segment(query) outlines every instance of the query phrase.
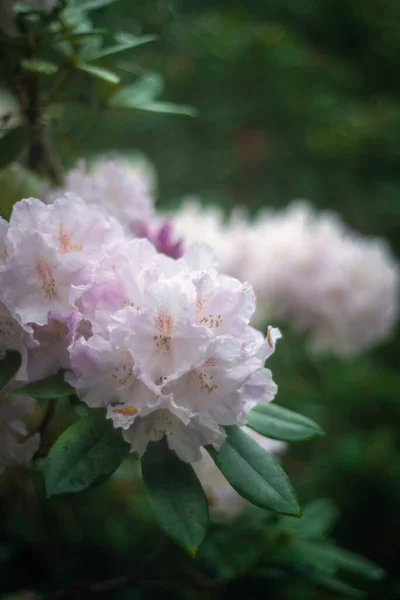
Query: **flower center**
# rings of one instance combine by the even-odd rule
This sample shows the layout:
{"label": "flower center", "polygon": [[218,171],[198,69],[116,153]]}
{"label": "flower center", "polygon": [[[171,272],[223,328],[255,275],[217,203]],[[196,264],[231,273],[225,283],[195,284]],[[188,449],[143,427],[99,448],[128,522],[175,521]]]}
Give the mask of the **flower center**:
{"label": "flower center", "polygon": [[51,299],[56,295],[56,291],[55,280],[53,274],[52,268],[44,259],[40,257],[36,263],[36,272],[41,281],[42,285],[42,294],[45,300],[47,301]]}
{"label": "flower center", "polygon": [[118,366],[114,368],[111,374],[112,379],[114,384],[119,387],[126,387],[132,384],[135,378],[133,372],[133,361],[131,355],[127,352],[123,352],[124,355],[128,360],[130,364],[125,363]]}
{"label": "flower center", "polygon": [[156,342],[156,346],[160,353],[162,353],[170,351],[170,344],[172,335],[174,328],[174,322],[172,317],[167,310],[163,309],[158,314],[155,321],[155,328],[159,333],[153,337],[154,341]]}
{"label": "flower center", "polygon": [[217,328],[222,325],[223,321],[223,320],[220,313],[215,317],[214,315],[210,314],[209,316],[205,316],[200,319],[200,324],[204,325],[211,328]]}
{"label": "flower center", "polygon": [[[196,376],[200,389],[208,392],[209,394],[219,387],[211,381],[215,377],[197,369],[194,372]],[[210,357],[203,365],[203,367],[212,367],[217,365],[216,361],[214,357]]]}
{"label": "flower center", "polygon": [[172,419],[170,414],[167,409],[162,409],[157,412],[154,425],[152,429],[153,436],[158,440],[162,434],[165,433],[168,435],[172,435],[172,429],[171,427],[172,423]]}
{"label": "flower center", "polygon": [[71,251],[76,250],[81,251],[83,247],[82,244],[72,244],[71,232],[62,225],[61,224],[59,234],[59,242],[62,253],[67,253]]}

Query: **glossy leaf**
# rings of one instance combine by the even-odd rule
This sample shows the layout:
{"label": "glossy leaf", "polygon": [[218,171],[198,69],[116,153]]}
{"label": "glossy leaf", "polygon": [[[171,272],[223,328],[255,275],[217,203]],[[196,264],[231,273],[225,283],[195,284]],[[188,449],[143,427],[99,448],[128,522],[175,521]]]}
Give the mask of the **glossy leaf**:
{"label": "glossy leaf", "polygon": [[323,435],[323,431],[318,424],[306,417],[281,406],[270,403],[271,404],[256,406],[249,413],[247,425],[259,433],[267,437],[277,440],[292,442],[308,440]]}
{"label": "glossy leaf", "polygon": [[129,42],[121,43],[100,49],[97,51],[90,52],[86,52],[81,54],[81,58],[88,62],[96,60],[131,49],[144,44],[148,43],[157,39],[156,36],[152,36],[147,36],[138,37]]}
{"label": "glossy leaf", "polygon": [[22,66],[25,70],[40,74],[47,75],[51,75],[56,73],[59,69],[58,65],[52,62],[45,60],[37,59],[27,60],[22,61]]}
{"label": "glossy leaf", "polygon": [[101,8],[117,1],[118,0],[75,0],[74,2],[70,2],[69,6],[62,13],[64,18],[68,18],[80,13]]}
{"label": "glossy leaf", "polygon": [[115,73],[109,70],[99,66],[95,65],[82,64],[78,64],[77,68],[97,78],[105,81],[112,84],[119,84],[120,79]]}
{"label": "glossy leaf", "polygon": [[111,422],[106,419],[103,411],[93,411],[90,415],[75,422],[61,435],[53,446],[47,458],[45,465],[45,482],[48,495],[75,493],[96,485],[107,479],[119,466],[129,451],[129,447],[122,437],[121,431],[114,428]]}
{"label": "glossy leaf", "polygon": [[64,376],[63,371],[53,376],[24,385],[13,391],[12,394],[24,395],[28,395],[36,399],[56,399],[56,398],[69,396],[75,393],[74,388],[64,380]]}
{"label": "glossy leaf", "polygon": [[180,105],[171,103],[163,102],[156,102],[138,106],[135,108],[149,112],[181,115],[194,117],[198,115],[198,110],[192,106],[186,105]]}
{"label": "glossy leaf", "polygon": [[238,427],[226,427],[227,438],[218,453],[210,445],[207,449],[217,466],[235,490],[242,496],[257,506],[283,514],[299,516],[300,510],[296,496],[287,475],[271,455]]}
{"label": "glossy leaf", "polygon": [[183,462],[177,457],[176,453],[169,449],[165,438],[157,442],[151,442],[142,460],[142,471],[143,479],[149,501],[161,529],[176,543],[192,555],[196,554],[197,549],[204,539],[208,523],[208,502],[204,491],[191,465]]}
{"label": "glossy leaf", "polygon": [[20,155],[27,144],[29,134],[27,125],[22,125],[5,131],[4,135],[0,139],[0,169],[5,167],[17,159]]}
{"label": "glossy leaf", "polygon": [[0,362],[0,390],[15,376],[19,369],[22,361],[20,353],[16,351],[8,351],[5,357]]}
{"label": "glossy leaf", "polygon": [[163,79],[161,75],[157,73],[150,73],[134,83],[125,86],[121,88],[112,96],[110,104],[113,106],[123,108],[136,108],[144,104],[152,102],[163,90]]}

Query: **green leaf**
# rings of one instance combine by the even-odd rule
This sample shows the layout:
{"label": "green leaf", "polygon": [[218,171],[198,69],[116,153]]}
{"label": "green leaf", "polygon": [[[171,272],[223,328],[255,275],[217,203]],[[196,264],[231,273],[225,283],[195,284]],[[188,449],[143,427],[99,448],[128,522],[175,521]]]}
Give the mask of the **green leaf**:
{"label": "green leaf", "polygon": [[[332,543],[326,543],[325,545],[319,544],[315,546],[316,552],[326,560],[335,566],[335,569],[345,570],[346,571],[370,580],[377,580],[382,579],[385,573],[381,568],[371,561],[361,556],[336,546]],[[311,542],[301,542],[301,549],[309,551]]]}
{"label": "green leaf", "polygon": [[16,395],[28,395],[36,399],[45,399],[49,400],[72,395],[76,392],[73,387],[65,381],[63,372],[61,372],[56,375],[27,384],[17,389],[10,393]]}
{"label": "green leaf", "polygon": [[15,351],[8,351],[5,358],[0,361],[0,390],[13,378],[18,371],[21,365],[22,360],[19,352]]}
{"label": "green leaf", "polygon": [[56,73],[59,69],[58,65],[52,62],[45,60],[37,59],[31,60],[25,59],[27,60],[22,61],[22,66],[25,70],[41,74],[47,75],[51,75]]}
{"label": "green leaf", "polygon": [[309,503],[304,507],[301,522],[301,526],[300,535],[308,538],[317,537],[321,537],[330,533],[334,526],[339,516],[339,512],[334,502],[330,499],[323,499],[317,499]]}
{"label": "green leaf", "polygon": [[[33,197],[40,197],[43,190],[43,182],[39,179],[37,175],[17,163],[13,163],[0,171],[0,187],[2,191],[1,208],[1,216],[5,218],[9,218],[11,214],[13,205],[22,198]],[[0,156],[2,156],[1,142],[0,139]]]}
{"label": "green leaf", "polygon": [[324,573],[318,573],[307,571],[305,573],[306,578],[311,580],[320,585],[336,592],[343,594],[352,598],[360,599],[365,598],[365,593],[351,585],[334,576]]}
{"label": "green leaf", "polygon": [[105,81],[112,84],[119,84],[120,79],[115,73],[105,68],[94,65],[90,65],[83,63],[77,65],[77,68],[87,73]]}
{"label": "green leaf", "polygon": [[265,539],[263,535],[263,530],[251,523],[246,518],[233,521],[228,528],[224,526],[211,531],[200,548],[196,558],[196,563],[212,577],[226,581],[234,579],[247,572],[249,568],[257,562],[265,548]]}
{"label": "green leaf", "polygon": [[192,106],[186,105],[180,105],[171,103],[161,102],[155,102],[134,107],[140,110],[157,113],[174,114],[195,117],[198,115],[198,110]]}
{"label": "green leaf", "polygon": [[150,42],[156,40],[158,37],[149,35],[147,36],[138,37],[129,42],[116,44],[108,47],[103,48],[97,51],[91,52],[83,52],[81,56],[85,61],[89,62],[103,58],[113,54],[119,53]]}
{"label": "green leaf", "polygon": [[266,405],[260,405],[253,408],[249,413],[247,425],[259,433],[267,437],[277,440],[292,442],[308,440],[323,435],[323,431],[318,424],[306,417],[281,406],[271,403]]}
{"label": "green leaf", "polygon": [[169,449],[165,438],[157,442],[151,442],[142,460],[142,474],[144,483],[149,501],[161,529],[175,542],[193,556],[204,539],[208,523],[208,502],[204,491],[191,465],[183,462],[177,457],[176,453]]}
{"label": "green leaf", "polygon": [[136,108],[142,105],[152,102],[163,90],[163,79],[161,75],[157,73],[149,73],[136,82],[120,88],[111,98],[110,105],[121,108]]}
{"label": "green leaf", "polygon": [[6,130],[4,134],[0,139],[0,169],[4,168],[12,162],[18,159],[28,141],[28,128],[25,124],[20,126]]}
{"label": "green leaf", "polygon": [[68,18],[80,13],[101,8],[110,4],[118,0],[77,0],[70,2],[70,5],[62,12],[63,18]]}
{"label": "green leaf", "polygon": [[226,427],[227,438],[218,453],[210,446],[206,447],[217,466],[235,490],[242,496],[257,506],[283,514],[295,516],[300,516],[300,508],[294,491],[286,474],[274,458],[237,426]]}
{"label": "green leaf", "polygon": [[105,481],[119,466],[129,451],[129,445],[124,441],[120,430],[114,428],[111,422],[105,418],[104,411],[93,411],[90,415],[75,422],[61,435],[53,446],[46,460],[44,472],[47,494],[52,495],[74,493],[81,491]]}

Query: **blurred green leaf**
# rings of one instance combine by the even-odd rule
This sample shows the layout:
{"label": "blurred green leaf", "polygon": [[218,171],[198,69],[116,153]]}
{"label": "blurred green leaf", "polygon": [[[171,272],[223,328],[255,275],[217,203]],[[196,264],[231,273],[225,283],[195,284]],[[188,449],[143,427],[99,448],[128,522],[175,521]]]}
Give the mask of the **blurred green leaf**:
{"label": "blurred green leaf", "polygon": [[28,141],[29,130],[27,125],[22,125],[12,129],[6,130],[0,140],[0,169],[5,167],[17,159],[24,149]]}
{"label": "blurred green leaf", "polygon": [[366,593],[362,591],[334,576],[326,573],[319,573],[306,571],[305,575],[316,583],[326,588],[356,599],[361,598],[361,599],[366,597]]}
{"label": "blurred green leaf", "polygon": [[193,556],[195,555],[206,534],[208,522],[208,502],[204,491],[191,465],[180,460],[174,451],[169,449],[166,439],[164,438],[157,442],[150,442],[142,460],[142,475],[148,498],[161,529],[176,543]]}
{"label": "blurred green leaf", "polygon": [[16,351],[8,351],[4,359],[0,360],[0,390],[15,376],[19,369],[22,361],[20,353]]}
{"label": "blurred green leaf", "polygon": [[294,491],[287,475],[271,455],[238,427],[233,426],[224,428],[228,437],[218,452],[210,446],[206,447],[217,466],[235,490],[242,496],[257,506],[275,511],[279,513],[295,516],[300,516],[300,508]]}
{"label": "blurred green leaf", "polygon": [[259,433],[267,437],[277,440],[292,442],[308,440],[323,435],[323,431],[318,424],[304,416],[286,408],[280,406],[270,402],[269,404],[256,406],[250,411],[248,419],[247,425]]}
{"label": "blurred green leaf", "polygon": [[110,101],[110,105],[112,106],[124,108],[136,108],[141,105],[152,102],[163,90],[163,79],[161,75],[157,73],[149,73],[136,82],[122,87],[113,95]]}
{"label": "blurred green leaf", "polygon": [[24,395],[28,395],[36,399],[56,399],[62,397],[69,396],[75,393],[74,388],[64,380],[64,373],[61,372],[53,376],[24,385],[13,391],[12,394]]}
{"label": "blurred green leaf", "polygon": [[80,56],[84,61],[89,62],[97,60],[106,57],[110,55],[116,54],[153,41],[158,37],[149,35],[147,36],[138,37],[129,42],[122,43],[100,49],[98,51],[88,52],[82,52]]}
{"label": "blurred green leaf", "polygon": [[333,500],[321,498],[309,503],[304,507],[301,521],[300,534],[308,538],[315,537],[321,537],[330,533],[339,516],[339,512]]}
{"label": "blurred green leaf", "polygon": [[78,64],[77,68],[88,73],[88,74],[112,84],[119,84],[120,79],[115,73],[105,68],[94,65],[82,64]]}
{"label": "blurred green leaf", "polygon": [[300,552],[305,552],[309,555],[315,556],[315,553],[319,555],[320,559],[329,562],[336,570],[340,569],[360,576],[365,579],[378,580],[382,578],[385,574],[381,568],[371,561],[359,555],[336,546],[332,543],[319,543],[300,541],[297,542]]}
{"label": "blurred green leaf", "polygon": [[155,103],[146,104],[140,105],[135,107],[136,109],[150,112],[181,115],[195,117],[198,115],[198,110],[192,106],[184,105],[180,105],[171,103],[161,102],[157,102]]}
{"label": "blurred green leaf", "polygon": [[62,12],[63,17],[68,18],[80,13],[101,8],[117,1],[118,0],[70,0],[69,4],[66,9]]}
{"label": "blurred green leaf", "polygon": [[112,423],[106,419],[103,411],[92,411],[90,415],[75,422],[61,435],[53,446],[46,460],[44,472],[47,494],[52,495],[74,493],[81,491],[105,481],[119,466],[129,451],[129,446],[123,439],[120,430],[114,428]]}
{"label": "blurred green leaf", "polygon": [[194,562],[211,575],[225,581],[233,579],[244,573],[256,562],[263,550],[265,542],[262,530],[244,518],[230,523],[228,527],[219,527],[210,532],[201,546]]}
{"label": "blurred green leaf", "polygon": [[[0,185],[2,192],[2,196],[0,205],[1,209],[1,216],[8,218],[10,217],[14,203],[26,197],[40,197],[42,192],[43,183],[33,172],[14,162],[6,168],[0,170]],[[1,139],[0,141],[0,153],[1,151]]]}
{"label": "blurred green leaf", "polygon": [[22,61],[22,65],[23,69],[36,73],[47,75],[52,75],[58,72],[59,66],[56,64],[47,60],[35,59],[29,60],[27,59]]}

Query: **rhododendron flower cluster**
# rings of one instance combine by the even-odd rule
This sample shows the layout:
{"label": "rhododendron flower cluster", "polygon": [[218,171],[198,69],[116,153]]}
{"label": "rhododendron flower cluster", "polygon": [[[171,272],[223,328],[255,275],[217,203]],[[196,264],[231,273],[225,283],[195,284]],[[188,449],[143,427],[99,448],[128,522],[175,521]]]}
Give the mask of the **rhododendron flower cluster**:
{"label": "rhododendron flower cluster", "polygon": [[203,208],[192,200],[173,216],[175,229],[187,244],[204,239],[214,248],[219,260],[221,271],[249,281],[256,293],[258,302],[253,321],[256,325],[265,322],[266,313],[291,324],[300,331],[309,331],[314,349],[329,350],[341,356],[348,356],[356,354],[388,337],[393,330],[398,316],[399,268],[383,240],[364,237],[348,230],[337,216],[327,213],[316,213],[307,202],[296,202],[285,210],[260,212],[252,222],[243,214],[235,212],[227,222],[218,208]]}
{"label": "rhododendron flower cluster", "polygon": [[111,216],[118,220],[127,235],[149,239],[158,251],[178,259],[184,253],[180,239],[174,239],[174,231],[169,218],[160,223],[155,216],[154,207],[154,190],[155,186],[154,177],[148,164],[138,159],[130,163],[123,160],[104,159],[97,162],[90,171],[82,160],[77,167],[66,174],[64,189],[55,191],[47,191],[46,198],[50,202],[65,193],[73,193],[83,199],[86,204],[94,206],[99,210],[103,212],[106,217]]}
{"label": "rhododendron flower cluster", "polygon": [[3,350],[25,346],[24,376],[31,382],[66,369],[69,382],[75,386],[77,395],[91,407],[105,407],[107,414],[136,454],[143,455],[149,442],[166,436],[169,445],[186,463],[201,459],[201,447],[211,444],[218,449],[225,439],[224,425],[246,424],[246,416],[252,406],[272,400],[277,390],[270,371],[264,367],[265,360],[273,353],[279,330],[269,327],[266,337],[249,325],[255,306],[255,297],[251,287],[229,276],[219,274],[212,254],[206,246],[194,245],[178,260],[163,255],[147,240],[126,235],[120,223],[93,203],[86,204],[81,198],[70,192],[46,205],[32,197],[15,204],[9,225],[2,221],[2,263],[0,271],[1,328],[9,332]]}
{"label": "rhododendron flower cluster", "polygon": [[[235,491],[215,464],[208,453],[202,450],[202,459],[193,465],[196,472],[205,489],[209,503],[211,513],[223,517],[230,519],[234,518],[240,515],[247,505],[247,501]],[[264,437],[248,427],[242,426],[243,431],[251,437],[263,448],[268,452],[276,455],[280,455],[286,450],[287,444],[283,442]]]}

